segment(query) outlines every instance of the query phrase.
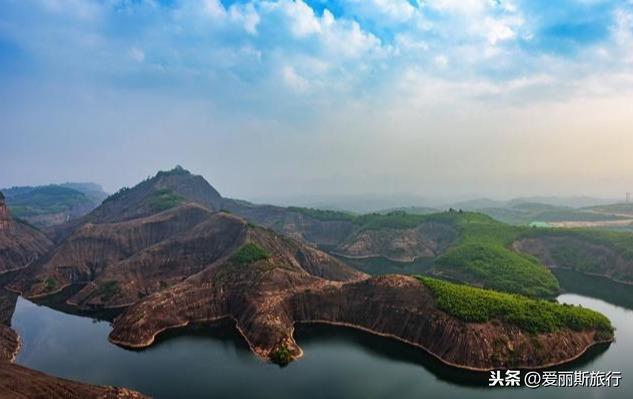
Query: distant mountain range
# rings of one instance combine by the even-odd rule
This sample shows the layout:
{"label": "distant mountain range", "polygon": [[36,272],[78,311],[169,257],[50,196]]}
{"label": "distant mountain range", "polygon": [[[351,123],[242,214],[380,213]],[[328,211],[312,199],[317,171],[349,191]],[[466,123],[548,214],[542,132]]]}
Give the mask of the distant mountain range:
{"label": "distant mountain range", "polygon": [[450,208],[468,210],[476,210],[490,208],[506,208],[525,203],[536,203],[560,207],[575,208],[582,208],[617,203],[616,199],[590,197],[586,196],[545,196],[519,197],[507,200],[500,200],[482,197],[459,200],[447,198],[436,198],[417,195],[397,194],[387,195],[381,194],[322,196],[298,196],[286,198],[255,198],[254,202],[274,204],[282,206],[300,206],[304,207],[361,213],[383,212],[391,210],[410,209],[414,208],[434,210],[446,210]]}

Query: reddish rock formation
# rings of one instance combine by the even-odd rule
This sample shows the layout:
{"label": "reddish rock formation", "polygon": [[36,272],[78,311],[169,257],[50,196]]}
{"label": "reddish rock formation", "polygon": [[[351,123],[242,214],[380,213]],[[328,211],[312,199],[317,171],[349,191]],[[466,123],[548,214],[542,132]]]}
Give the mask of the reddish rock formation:
{"label": "reddish rock formation", "polygon": [[411,262],[419,258],[433,258],[439,256],[457,238],[457,230],[451,225],[434,222],[424,222],[415,228],[409,229],[397,229],[385,228],[378,230],[366,230],[355,233],[331,252],[335,254],[351,258],[360,258],[383,257],[394,261],[405,262]]}
{"label": "reddish rock formation", "polygon": [[58,292],[71,284],[81,284],[85,287],[69,299],[68,303],[82,308],[127,306],[152,293],[173,285],[226,259],[251,236],[266,237],[272,253],[295,265],[302,265],[310,274],[337,279],[345,278],[357,272],[324,253],[268,231],[250,226],[243,219],[222,212],[212,213],[200,205],[189,203],[154,215],[118,223],[88,224],[78,229],[46,259],[23,273],[9,287],[28,297],[46,296]]}
{"label": "reddish rock formation", "polygon": [[256,224],[270,228],[279,233],[315,246],[336,247],[353,233],[354,226],[351,221],[335,220],[320,220],[289,208],[266,205],[257,205],[230,200],[225,200],[224,208],[233,212]]}
{"label": "reddish rock formation", "polygon": [[194,175],[180,167],[176,167],[172,170],[158,172],[155,176],[144,181],[131,188],[125,188],[105,199],[102,204],[93,211],[83,217],[72,220],[65,224],[50,229],[49,234],[56,243],[60,243],[70,235],[77,228],[88,223],[95,224],[120,222],[148,216],[166,208],[161,208],[164,204],[160,202],[161,194],[170,196],[177,203],[194,202],[212,211],[217,211],[221,210],[225,201],[220,195],[202,176]]}
{"label": "reddish rock formation", "polygon": [[197,204],[186,204],[179,207],[146,217],[118,223],[87,224],[79,228],[44,260],[33,266],[10,285],[11,289],[22,292],[27,297],[45,296],[57,292],[71,284],[87,284],[85,288],[73,297],[69,302],[82,306],[98,305],[117,306],[127,305],[148,294],[180,281],[188,276],[196,273],[234,248],[246,228],[246,222],[233,216],[221,213],[214,214]]}
{"label": "reddish rock formation", "polygon": [[0,274],[23,268],[27,266],[48,252],[52,245],[49,239],[42,233],[36,229],[21,222],[12,219],[4,200],[4,196],[0,192]]}
{"label": "reddish rock formation", "polygon": [[1,191],[0,194],[0,231],[6,232],[12,229],[13,225],[8,209],[6,205],[5,198]]}
{"label": "reddish rock formation", "polygon": [[89,385],[54,377],[13,364],[0,362],[0,399],[28,398],[33,399],[139,399],[147,397],[139,393],[123,388]]}
{"label": "reddish rock formation", "polygon": [[225,207],[248,220],[272,229],[279,233],[316,246],[331,249],[331,253],[348,258],[361,259],[381,257],[398,262],[412,262],[419,258],[433,258],[442,254],[457,237],[457,229],[452,224],[433,221],[422,222],[418,227],[405,229],[385,228],[374,230],[363,230],[351,220],[319,219],[292,208],[287,208],[265,205],[257,205],[227,200]]}
{"label": "reddish rock formation", "polygon": [[[504,367],[543,367],[572,360],[600,339],[594,331],[577,332],[566,330],[550,334],[529,335],[513,325],[497,321],[481,324],[465,323],[438,310],[431,293],[419,280],[404,276],[367,277],[321,251],[267,229],[250,225],[244,219],[222,212],[216,212],[221,197],[201,178],[182,170],[161,173],[131,189],[118,193],[89,215],[58,232],[59,245],[48,256],[37,261],[11,284],[11,288],[28,296],[48,296],[71,284],[84,286],[66,302],[80,308],[105,307],[128,307],[116,321],[109,340],[127,347],[150,346],[161,331],[194,323],[231,318],[256,355],[282,363],[301,357],[302,351],[293,339],[294,323],[326,323],[348,326],[401,340],[425,350],[451,365],[480,370]],[[455,239],[456,231],[446,224],[426,223],[414,229],[386,230],[350,239],[344,249],[358,257],[364,253],[408,260],[441,252]],[[320,230],[302,227],[303,232],[311,231],[317,238]]]}
{"label": "reddish rock formation", "polygon": [[10,327],[11,320],[14,312],[17,300],[17,295],[0,288],[0,362],[7,361],[13,361],[19,350],[19,338],[16,332],[12,329]]}
{"label": "reddish rock formation", "polygon": [[431,291],[415,278],[403,276],[386,276],[371,278],[355,277],[341,283],[313,276],[300,267],[265,260],[249,265],[237,265],[230,261],[212,268],[169,289],[157,293],[134,305],[115,321],[110,340],[122,346],[138,348],[151,345],[157,334],[167,329],[228,318],[232,319],[254,353],[264,358],[283,362],[298,358],[303,354],[293,338],[294,323],[323,323],[346,326],[397,339],[421,348],[449,365],[478,370],[507,367],[537,368],[565,362],[580,356],[589,347],[598,341],[594,331],[577,332],[569,330],[548,334],[530,335],[515,326],[495,321],[481,324],[463,322],[436,309]]}

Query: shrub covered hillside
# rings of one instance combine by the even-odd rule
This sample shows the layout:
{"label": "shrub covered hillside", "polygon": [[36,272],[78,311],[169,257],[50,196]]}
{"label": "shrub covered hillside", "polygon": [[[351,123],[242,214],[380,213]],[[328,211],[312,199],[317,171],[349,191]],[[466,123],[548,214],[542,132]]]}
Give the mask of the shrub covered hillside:
{"label": "shrub covered hillside", "polygon": [[538,297],[554,297],[560,289],[557,279],[537,258],[516,252],[510,246],[518,238],[537,230],[528,227],[512,226],[499,222],[484,214],[451,210],[447,212],[431,214],[412,214],[402,211],[395,211],[384,214],[376,213],[362,215],[338,214],[327,211],[304,210],[305,214],[329,220],[341,220],[346,217],[354,226],[352,235],[359,235],[363,232],[369,231],[414,229],[425,223],[442,224],[448,225],[457,230],[457,240],[443,253],[434,260],[433,273],[449,278],[492,289]]}
{"label": "shrub covered hillside", "polygon": [[600,340],[607,340],[613,338],[613,328],[608,318],[598,312],[577,306],[562,304],[545,300],[531,299],[523,296],[498,292],[445,281],[427,277],[418,277],[422,282],[433,291],[439,309],[455,317],[468,322],[483,322],[498,320],[512,324],[529,333],[546,333],[568,328],[575,331],[590,330],[598,330]]}
{"label": "shrub covered hillside", "polygon": [[90,197],[78,190],[60,185],[49,185],[34,187],[19,187],[3,190],[9,207],[13,216],[28,222],[39,227],[45,227],[65,222],[71,218],[82,216],[99,205],[99,197],[97,193]]}
{"label": "shrub covered hillside", "polygon": [[560,288],[557,280],[553,274],[534,257],[518,253],[512,250],[510,246],[514,240],[532,230],[526,227],[510,226],[496,221],[486,215],[475,213],[454,213],[453,221],[457,226],[460,232],[460,240],[436,260],[436,272],[442,275],[484,287],[497,290],[537,297],[548,297],[556,295]]}
{"label": "shrub covered hillside", "polygon": [[177,194],[170,189],[164,188],[156,191],[149,195],[145,200],[145,202],[152,212],[161,212],[165,210],[170,209],[179,205],[186,201],[185,198]]}
{"label": "shrub covered hillside", "polygon": [[252,243],[246,243],[232,256],[231,260],[239,264],[243,265],[252,263],[269,258],[269,254],[262,248],[256,244]]}

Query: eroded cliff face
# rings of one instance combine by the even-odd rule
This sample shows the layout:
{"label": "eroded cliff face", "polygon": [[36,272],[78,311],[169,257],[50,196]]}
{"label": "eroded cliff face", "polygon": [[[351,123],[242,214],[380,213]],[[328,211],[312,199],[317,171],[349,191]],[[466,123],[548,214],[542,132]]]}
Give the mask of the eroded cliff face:
{"label": "eroded cliff face", "polygon": [[271,206],[244,205],[234,204],[230,209],[245,218],[263,226],[270,228],[279,233],[318,247],[327,248],[334,254],[348,258],[361,259],[381,257],[398,262],[412,262],[419,258],[433,258],[442,254],[450,244],[458,237],[458,230],[450,224],[434,222],[425,222],[414,228],[406,229],[383,228],[378,230],[362,230],[350,220],[321,220],[306,214],[287,208]]}
{"label": "eroded cliff face", "polygon": [[285,208],[266,205],[241,205],[238,203],[227,201],[225,206],[232,211],[250,221],[262,226],[270,228],[279,233],[292,238],[315,246],[328,247],[333,247],[337,246],[347,238],[352,232],[354,227],[352,221],[332,220],[320,220],[301,213]]}
{"label": "eroded cliff face", "polygon": [[335,254],[351,258],[364,258],[381,257],[400,262],[412,262],[419,258],[433,258],[439,256],[456,239],[458,234],[455,228],[447,224],[431,222],[426,222],[413,229],[395,229],[385,228],[378,230],[371,230],[361,231],[353,235],[333,251]]}
{"label": "eroded cliff face", "polygon": [[52,245],[49,239],[40,231],[21,222],[13,220],[5,203],[4,196],[0,192],[0,274],[26,267],[41,257],[49,251]]}
{"label": "eroded cliff face", "polygon": [[0,231],[7,231],[13,227],[13,224],[9,214],[8,208],[7,208],[4,195],[0,191]]}
{"label": "eroded cliff face", "polygon": [[555,235],[545,235],[541,237],[531,237],[518,240],[513,243],[512,247],[515,251],[525,253],[538,258],[540,262],[549,267],[557,267],[574,270],[579,272],[603,276],[619,282],[633,284],[633,261],[623,254],[608,246],[572,235],[566,235],[559,233]]}
{"label": "eroded cliff face", "polygon": [[[195,175],[179,166],[169,171],[162,171],[131,188],[125,188],[107,198],[95,209],[85,216],[71,220],[64,224],[49,228],[48,233],[55,243],[61,243],[78,228],[86,224],[109,224],[147,217],[178,204],[187,203],[195,203],[211,211],[218,211],[222,209],[224,200],[216,190],[201,176]],[[160,202],[167,199],[169,202]]]}
{"label": "eroded cliff face", "polygon": [[4,290],[0,288],[0,362],[10,362],[14,361],[19,349],[19,338],[16,332],[10,328],[12,316],[15,310],[17,299],[17,295],[8,291]]}
{"label": "eroded cliff face", "polygon": [[143,297],[172,285],[202,270],[210,264],[232,252],[244,239],[247,227],[246,222],[236,217],[222,213],[212,213],[200,205],[190,203],[151,216],[118,223],[87,224],[78,229],[44,261],[36,264],[10,285],[11,289],[21,292],[27,297],[47,296],[60,291],[71,284],[85,284],[83,289],[68,299],[68,303],[82,308],[127,306]]}
{"label": "eroded cliff face", "polygon": [[132,306],[115,321],[115,328],[110,336],[111,342],[130,347],[143,347],[151,344],[157,334],[166,329],[198,322],[207,322],[227,318],[233,319],[254,352],[265,358],[271,358],[282,347],[296,357],[301,353],[290,333],[293,321],[285,307],[286,300],[296,292],[319,288],[327,284],[340,285],[344,281],[358,281],[367,277],[326,254],[295,241],[260,228],[250,228],[245,241],[260,246],[269,256],[251,263],[244,264],[233,258],[217,262],[202,272],[172,287],[154,294]]}
{"label": "eroded cliff face", "polygon": [[546,334],[529,334],[515,326],[499,321],[483,323],[467,323],[436,309],[432,292],[418,280],[410,277],[392,275],[378,277],[337,287],[326,287],[320,291],[306,291],[292,297],[289,304],[295,322],[323,323],[348,326],[400,340],[420,348],[450,365],[477,370],[485,370],[503,368],[539,368],[566,362],[580,355],[597,340],[594,330],[579,332],[567,330]]}
{"label": "eroded cliff face", "polygon": [[0,399],[31,398],[64,399],[139,399],[147,397],[137,392],[124,388],[88,385],[50,376],[43,373],[28,369],[18,365],[4,362],[0,362]]}
{"label": "eroded cliff face", "polygon": [[595,331],[560,331],[555,333],[532,335],[524,332],[515,326],[496,321],[487,323],[465,323],[436,309],[432,292],[416,278],[396,275],[370,278],[363,275],[353,275],[342,281],[334,281],[312,275],[290,263],[260,261],[251,265],[236,265],[230,262],[215,267],[169,289],[159,292],[132,306],[114,322],[114,328],[110,336],[111,341],[123,346],[137,348],[151,345],[157,334],[167,329],[228,318],[232,319],[254,353],[261,357],[283,363],[301,357],[302,351],[293,338],[294,323],[323,323],[346,326],[397,339],[424,350],[450,365],[477,370],[509,367],[538,368],[566,362],[579,356],[589,347],[598,341]]}

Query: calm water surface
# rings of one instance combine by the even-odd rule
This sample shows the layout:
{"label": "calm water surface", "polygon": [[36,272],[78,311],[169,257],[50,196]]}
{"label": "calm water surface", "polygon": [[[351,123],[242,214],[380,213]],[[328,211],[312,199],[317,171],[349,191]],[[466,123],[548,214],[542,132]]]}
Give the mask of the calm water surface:
{"label": "calm water surface", "polygon": [[558,301],[582,305],[605,313],[616,327],[617,341],[609,347],[595,350],[581,361],[564,369],[622,371],[623,377],[620,388],[546,388],[536,390],[500,388],[489,388],[481,383],[487,376],[469,374],[445,367],[417,350],[394,341],[350,330],[315,326],[297,328],[297,340],[306,353],[304,358],[283,368],[261,362],[250,354],[245,344],[229,325],[199,328],[185,333],[172,333],[162,338],[156,346],[144,351],[128,351],[108,343],[107,336],[111,329],[110,323],[62,313],[19,298],[12,324],[22,337],[23,347],[17,359],[19,364],[51,374],[85,382],[129,387],[159,398],[199,398],[220,397],[243,398],[424,398],[623,398],[633,394],[633,311],[596,299],[575,294],[563,294]]}

